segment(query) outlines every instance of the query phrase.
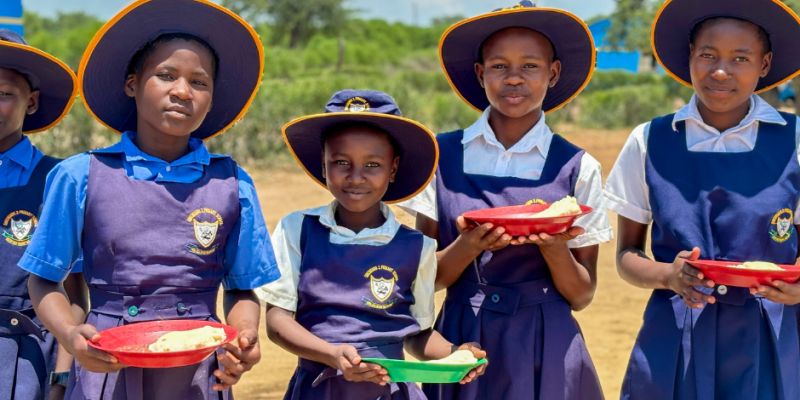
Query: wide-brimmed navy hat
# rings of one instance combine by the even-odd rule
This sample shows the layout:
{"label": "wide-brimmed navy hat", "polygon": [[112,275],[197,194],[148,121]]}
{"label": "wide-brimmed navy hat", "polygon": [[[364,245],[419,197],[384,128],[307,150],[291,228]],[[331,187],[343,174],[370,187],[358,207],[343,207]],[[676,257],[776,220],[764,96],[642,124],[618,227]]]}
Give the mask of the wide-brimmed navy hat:
{"label": "wide-brimmed navy hat", "polygon": [[58,124],[68,113],[75,99],[77,91],[77,80],[75,74],[68,66],[50,54],[28,45],[26,41],[16,32],[6,29],[0,29],[0,68],[13,69],[25,76],[32,90],[39,90],[39,108],[34,114],[26,115],[23,124],[23,133],[30,134],[46,130]]}
{"label": "wide-brimmed navy hat", "polygon": [[654,54],[657,60],[670,75],[680,82],[688,86],[692,86],[689,66],[690,50],[690,34],[697,24],[707,19],[717,17],[733,17],[751,22],[763,28],[768,34],[773,54],[772,65],[768,74],[757,83],[756,92],[764,91],[776,86],[798,74],[800,70],[800,56],[796,42],[800,35],[800,20],[796,14],[780,1],[775,0],[668,0],[662,6],[654,20],[651,37]]}
{"label": "wide-brimmed navy hat", "polygon": [[588,27],[580,18],[564,10],[549,8],[537,8],[529,1],[523,1],[517,6],[501,9],[458,22],[449,28],[443,35],[439,43],[440,58],[446,77],[457,94],[472,107],[480,111],[485,110],[489,105],[488,99],[475,74],[474,64],[480,59],[480,47],[491,35],[505,28],[518,27],[528,28],[539,32],[548,38],[554,46],[556,58],[562,62],[561,76],[555,86],[548,89],[542,106],[545,113],[555,110],[569,102],[584,88],[591,78],[596,63],[596,52],[594,42]]}
{"label": "wide-brimmed navy hat", "polygon": [[123,88],[131,58],[148,43],[165,34],[182,33],[193,35],[207,42],[214,50],[219,61],[214,85],[213,106],[200,127],[192,133],[192,138],[208,139],[228,129],[244,115],[255,96],[262,77],[264,61],[262,43],[253,28],[237,15],[223,7],[206,0],[138,0],[119,13],[101,28],[89,45],[82,59],[78,76],[81,96],[88,110],[100,123],[117,132],[136,131],[136,102],[125,94]]}
{"label": "wide-brimmed navy hat", "polygon": [[395,181],[390,184],[382,201],[389,203],[403,201],[416,195],[426,187],[434,175],[438,160],[438,146],[433,133],[419,123],[403,117],[393,98],[383,92],[363,90],[345,90],[335,93],[325,108],[325,113],[306,116],[294,120],[286,124],[283,128],[284,139],[292,153],[311,178],[321,185],[327,188],[322,172],[322,133],[334,125],[345,122],[359,122],[372,124],[391,134],[400,146],[400,159]]}

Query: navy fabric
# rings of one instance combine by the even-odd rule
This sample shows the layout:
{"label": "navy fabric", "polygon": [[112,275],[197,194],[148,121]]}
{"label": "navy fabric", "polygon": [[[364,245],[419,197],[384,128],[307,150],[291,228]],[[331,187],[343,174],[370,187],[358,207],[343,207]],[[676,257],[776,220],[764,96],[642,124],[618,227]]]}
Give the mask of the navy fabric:
{"label": "navy fabric", "polygon": [[0,399],[36,400],[43,399],[48,395],[50,388],[47,380],[50,372],[54,370],[57,348],[54,338],[41,324],[33,311],[27,288],[28,273],[16,266],[35,230],[43,198],[43,193],[47,174],[59,160],[46,156],[39,161],[26,185],[0,189],[0,219],[2,235],[0,239],[0,271],[3,277],[0,281],[0,355],[3,361],[0,366]]}
{"label": "navy fabric", "polygon": [[492,35],[498,31],[511,27],[525,27],[539,32],[548,38],[554,46],[556,58],[561,60],[562,66],[560,78],[555,86],[548,89],[543,104],[543,111],[548,112],[561,107],[580,92],[591,76],[595,66],[595,49],[592,37],[588,29],[581,19],[566,11],[547,8],[535,8],[530,1],[524,1],[519,6],[502,9],[457,23],[442,37],[440,48],[440,57],[446,74],[456,92],[471,106],[483,112],[489,105],[489,101],[475,74],[474,65],[480,58],[480,46]]}
{"label": "navy fabric", "polygon": [[[419,332],[420,326],[410,312],[410,307],[415,301],[411,288],[416,278],[423,245],[422,233],[402,226],[389,244],[382,246],[333,244],[329,239],[331,231],[319,222],[319,217],[306,216],[303,221],[301,236],[301,249],[302,259],[298,289],[298,306],[295,318],[300,325],[319,338],[333,344],[349,344],[357,348],[362,358],[380,358],[403,359],[403,339]],[[342,376],[340,371],[312,361],[302,359],[285,395],[285,400],[315,399],[391,400],[410,399],[424,399],[421,390],[413,383],[404,383],[381,386],[376,384],[347,382]]]}
{"label": "navy fabric", "polygon": [[[33,90],[39,90],[39,108],[34,114],[26,115],[23,125],[23,132],[34,132],[44,129],[61,119],[74,100],[74,95],[76,79],[73,73],[65,65],[57,63],[54,58],[46,56],[32,48],[20,35],[13,31],[6,29],[0,29],[0,68],[6,68],[15,70],[24,75]],[[11,43],[29,47],[10,46],[5,43]]]}
{"label": "navy fabric", "polygon": [[691,30],[699,23],[706,19],[714,17],[733,17],[751,22],[762,27],[768,34],[773,54],[772,63],[769,73],[758,81],[756,92],[773,86],[793,76],[800,68],[800,55],[796,50],[796,39],[800,34],[800,22],[795,14],[779,0],[670,0],[664,4],[653,29],[653,49],[663,67],[686,84],[691,86],[691,77],[689,67],[689,50]]}
{"label": "navy fabric", "polygon": [[[756,148],[745,153],[718,153],[690,152],[687,148],[684,122],[677,123],[677,132],[672,129],[672,115],[655,119],[651,124],[645,170],[654,220],[651,236],[653,253],[658,262],[672,262],[679,251],[700,247],[702,259],[740,261],[759,260],[793,265],[797,252],[797,234],[794,230],[792,211],[800,198],[800,166],[796,160],[795,117],[783,113],[788,125],[760,123]],[[795,314],[796,306],[786,306],[749,294],[748,288],[728,288],[720,285],[713,293],[718,302],[699,309],[688,309],[677,294],[669,290],[654,290],[645,312],[644,321],[632,353],[622,392],[622,399],[795,399],[800,398],[800,352]]]}
{"label": "navy fabric", "polygon": [[[558,292],[550,278],[550,271],[536,245],[523,245],[481,254],[449,290],[435,328],[452,343],[477,342],[486,350],[491,365],[480,379],[468,384],[422,385],[428,399],[501,399],[582,400],[603,399],[600,384],[577,323],[572,317],[570,306]],[[533,180],[465,174],[463,170],[463,130],[437,136],[442,159],[437,172],[437,199],[440,247],[445,248],[459,236],[454,220],[465,212],[484,208],[523,204],[536,199],[552,202],[574,193],[583,151],[557,135],[553,137],[541,179]]]}
{"label": "navy fabric", "polygon": [[325,108],[325,113],[299,118],[287,124],[284,128],[284,137],[293,154],[312,178],[325,187],[325,180],[322,173],[322,161],[323,146],[321,141],[322,133],[334,125],[345,122],[358,122],[372,124],[389,133],[398,142],[400,149],[400,160],[395,180],[389,186],[382,200],[388,203],[398,202],[414,196],[424,188],[432,178],[438,159],[438,148],[433,134],[420,124],[402,117],[400,110],[392,97],[383,92],[366,90],[344,90],[334,94]]}
{"label": "navy fabric", "polygon": [[213,106],[200,127],[191,134],[193,138],[206,139],[217,134],[230,125],[248,105],[261,80],[263,57],[260,40],[252,34],[247,23],[219,6],[203,0],[154,0],[141,2],[102,30],[94,48],[84,56],[81,73],[81,94],[86,105],[100,121],[118,132],[135,131],[137,122],[135,101],[124,93],[123,85],[128,74],[128,66],[135,53],[163,34],[174,33],[184,33],[196,36],[206,41],[214,50],[219,61],[214,84]]}
{"label": "navy fabric", "polygon": [[[230,158],[212,158],[201,179],[194,183],[182,183],[141,181],[128,178],[118,154],[93,153],[88,180],[83,244],[85,277],[90,289],[92,308],[86,321],[101,330],[125,324],[145,321],[184,318],[220,321],[215,314],[216,296],[224,276],[223,249],[240,212],[236,164]],[[230,390],[218,393],[211,388],[216,381],[213,372],[219,367],[216,358],[210,357],[199,364],[180,368],[154,369],[126,368],[114,374],[91,373],[74,363],[68,384],[66,399],[109,399],[122,400],[231,398]]]}

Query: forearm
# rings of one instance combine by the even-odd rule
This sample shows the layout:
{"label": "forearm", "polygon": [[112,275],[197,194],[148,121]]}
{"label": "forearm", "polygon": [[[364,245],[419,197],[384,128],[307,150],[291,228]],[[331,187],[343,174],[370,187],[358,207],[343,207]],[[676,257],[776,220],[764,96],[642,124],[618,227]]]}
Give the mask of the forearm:
{"label": "forearm", "polygon": [[442,290],[449,287],[457,281],[467,267],[481,254],[481,250],[475,247],[470,244],[460,236],[452,244],[437,253],[437,274],[435,284],[436,291]]}
{"label": "forearm", "polygon": [[550,270],[553,282],[557,290],[567,301],[573,310],[579,311],[587,307],[592,302],[596,287],[596,276],[594,272],[596,265],[597,249],[581,249],[593,253],[594,257],[586,257],[591,260],[582,260],[587,266],[578,261],[571,251],[564,242],[562,245],[544,247],[540,247],[542,255]]}
{"label": "forearm", "polygon": [[423,361],[442,359],[450,355],[454,350],[455,346],[444,338],[436,331],[431,328],[427,330],[423,331],[416,335],[405,338],[404,343],[404,347],[407,352],[417,359]]}
{"label": "forearm", "polygon": [[79,323],[75,323],[75,317],[66,293],[62,284],[57,282],[53,282],[39,277],[35,275],[30,275],[28,283],[29,294],[38,318],[42,323],[59,342],[66,342],[70,333]]}
{"label": "forearm", "polygon": [[337,369],[333,354],[335,346],[321,339],[307,330],[296,321],[292,312],[275,306],[268,305],[266,314],[267,322],[267,331],[269,339],[281,347],[299,357],[328,365]]}
{"label": "forearm", "polygon": [[637,248],[631,247],[619,251],[617,257],[617,267],[619,275],[627,282],[639,288],[652,289],[670,289],[669,278],[672,268],[671,263],[662,263],[651,260],[643,251]]}
{"label": "forearm", "polygon": [[[87,296],[88,288],[81,272],[69,275],[63,284],[64,290],[68,297],[70,303],[70,307],[75,324],[82,324],[85,320],[89,305]],[[60,372],[68,371],[71,367],[73,359],[72,355],[68,353],[66,349],[59,343],[55,371]]]}
{"label": "forearm", "polygon": [[252,290],[230,290],[224,292],[223,299],[223,306],[225,313],[226,323],[241,332],[248,329],[258,332],[259,321],[260,317],[260,305],[255,295]]}

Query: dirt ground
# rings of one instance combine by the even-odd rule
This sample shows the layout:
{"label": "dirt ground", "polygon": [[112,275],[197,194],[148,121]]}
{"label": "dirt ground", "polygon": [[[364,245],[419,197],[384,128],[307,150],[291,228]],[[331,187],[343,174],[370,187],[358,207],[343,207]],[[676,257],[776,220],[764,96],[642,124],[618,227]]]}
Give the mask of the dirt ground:
{"label": "dirt ground", "polygon": [[[614,251],[616,243],[612,242],[601,245],[598,269],[598,288],[593,302],[589,308],[575,315],[581,326],[600,377],[607,399],[618,398],[629,354],[640,326],[642,313],[650,291],[634,288],[620,279],[614,265]],[[273,230],[280,218],[292,211],[326,204],[333,198],[326,190],[312,181],[296,166],[286,170],[270,170],[250,171],[255,181],[267,225]],[[296,357],[268,341],[262,317],[261,337],[262,361],[234,388],[236,399],[282,399],[296,364]],[[605,176],[609,172],[630,131],[581,130],[569,127],[559,127],[558,132],[587,151],[601,162]],[[403,223],[413,223],[411,217],[395,207],[395,211]],[[444,291],[437,295],[438,305],[443,300]],[[616,225],[616,216],[610,214],[612,225]]]}

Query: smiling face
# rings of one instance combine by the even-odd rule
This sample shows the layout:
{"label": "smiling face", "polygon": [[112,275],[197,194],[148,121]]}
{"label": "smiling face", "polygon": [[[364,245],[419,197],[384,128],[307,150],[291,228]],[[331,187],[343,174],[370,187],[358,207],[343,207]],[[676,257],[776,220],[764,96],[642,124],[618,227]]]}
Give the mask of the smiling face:
{"label": "smiling face", "polygon": [[493,109],[510,118],[518,118],[534,113],[538,118],[548,88],[554,86],[558,80],[561,68],[561,62],[554,59],[553,45],[542,33],[526,28],[507,28],[493,34],[482,46],[482,60],[475,64],[475,71]]}
{"label": "smiling face", "polygon": [[757,86],[759,79],[767,75],[771,66],[772,54],[765,47],[764,37],[759,35],[759,27],[752,23],[728,18],[705,21],[695,36],[694,42],[690,47],[690,71],[692,83],[698,98],[704,107],[715,114],[733,112],[749,105],[748,101]]}
{"label": "smiling face", "polygon": [[207,48],[197,42],[183,39],[177,39],[166,42],[159,43],[153,52],[144,61],[140,71],[128,75],[125,85],[125,89],[128,96],[135,98],[137,111],[137,130],[143,130],[142,125],[146,125],[145,129],[153,130],[172,136],[188,136],[200,126],[211,108],[214,87],[213,74],[214,63],[213,56]]}
{"label": "smiling face", "polygon": [[12,69],[0,68],[0,153],[4,152],[21,140],[23,123],[26,115],[30,115],[37,111],[38,105],[39,91],[31,91],[30,86],[24,76],[18,72]]}
{"label": "smiling face", "polygon": [[337,131],[327,138],[324,144],[323,165],[323,174],[328,188],[341,206],[353,213],[364,212],[379,205],[388,188],[389,183],[394,181],[399,161],[388,135],[380,131],[363,126],[351,126]]}

